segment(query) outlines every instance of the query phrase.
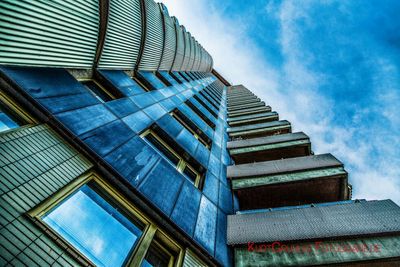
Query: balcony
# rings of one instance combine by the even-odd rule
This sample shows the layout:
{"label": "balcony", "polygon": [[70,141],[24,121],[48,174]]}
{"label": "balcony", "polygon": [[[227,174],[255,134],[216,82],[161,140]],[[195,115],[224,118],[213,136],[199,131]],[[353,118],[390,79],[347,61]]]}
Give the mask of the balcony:
{"label": "balcony", "polygon": [[[400,266],[400,208],[390,200],[374,201],[357,200],[292,207],[288,207],[266,210],[243,212],[228,216],[227,223],[227,244],[234,247],[235,266],[308,266],[312,265],[369,266]],[[361,248],[358,250],[342,251],[346,248]],[[300,248],[305,250],[299,251],[291,248]]]}
{"label": "balcony", "polygon": [[274,112],[262,112],[264,113],[246,115],[226,119],[229,125],[229,126],[233,126],[246,125],[254,123],[258,123],[271,121],[278,120],[279,118],[278,113]]}
{"label": "balcony", "polygon": [[234,117],[251,114],[255,114],[265,112],[269,112],[271,111],[271,107],[269,106],[261,106],[263,107],[249,108],[244,110],[240,110],[231,112],[228,112],[229,117]]}
{"label": "balcony", "polygon": [[343,164],[330,154],[307,156],[262,162],[228,166],[227,172],[227,176],[232,182],[232,188],[237,194],[241,210],[269,208],[274,207],[300,205],[311,203],[316,203],[345,200],[350,197],[350,190],[347,179],[347,172],[343,169]]}
{"label": "balcony", "polygon": [[290,158],[310,155],[311,151],[311,144],[308,136],[301,132],[292,133],[262,137],[228,142],[227,147],[232,157],[236,164],[243,164],[248,163],[282,159],[283,158]]}
{"label": "balcony", "polygon": [[227,131],[229,135],[232,139],[243,138],[251,138],[260,137],[277,134],[290,133],[291,131],[291,126],[289,122],[285,120],[276,121],[261,123],[242,126],[228,128]]}
{"label": "balcony", "polygon": [[228,112],[232,112],[240,110],[244,110],[248,108],[252,108],[265,106],[265,102],[261,101],[262,102],[255,102],[243,105],[236,106],[232,107],[228,107]]}

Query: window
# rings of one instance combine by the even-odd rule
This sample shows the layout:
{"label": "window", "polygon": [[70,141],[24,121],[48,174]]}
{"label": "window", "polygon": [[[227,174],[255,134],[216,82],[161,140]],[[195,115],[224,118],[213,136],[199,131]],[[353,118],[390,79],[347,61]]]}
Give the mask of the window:
{"label": "window", "polygon": [[172,150],[173,145],[170,145],[164,140],[154,130],[150,129],[145,131],[141,136],[154,148],[164,157],[181,173],[198,188],[202,186],[201,185],[203,175],[185,160],[173,149]]}
{"label": "window", "polygon": [[162,82],[153,72],[145,71],[137,71],[134,77],[132,77],[135,81],[139,83],[146,91],[156,90],[165,88],[167,85]]}
{"label": "window", "polygon": [[204,115],[202,111],[199,110],[191,101],[187,100],[185,103],[191,108],[193,112],[197,114],[201,119],[213,129],[215,129],[215,124],[208,118]]}
{"label": "window", "polygon": [[173,266],[177,263],[182,261],[183,254],[181,246],[171,239],[160,229],[127,201],[122,195],[117,192],[107,183],[96,175],[92,173],[78,178],[29,213],[36,223],[52,232],[51,236],[57,242],[74,251],[78,260],[82,261],[84,265],[109,266]]}
{"label": "window", "polygon": [[102,103],[110,101],[116,98],[109,92],[97,82],[94,80],[81,80],[80,82],[89,90],[91,94],[97,98]]}
{"label": "window", "polygon": [[176,109],[172,112],[169,114],[173,117],[183,126],[198,140],[208,149],[210,150],[211,146],[211,142],[207,136],[199,129],[193,125],[187,117],[183,115],[180,111]]}
{"label": "window", "polygon": [[141,265],[143,267],[163,267],[174,266],[175,258],[174,253],[166,248],[166,246],[162,244],[159,240],[155,239],[154,238],[151,244]]}
{"label": "window", "polygon": [[29,116],[15,103],[9,98],[0,90],[0,133],[3,132],[21,127],[22,126],[34,122],[34,120]]}

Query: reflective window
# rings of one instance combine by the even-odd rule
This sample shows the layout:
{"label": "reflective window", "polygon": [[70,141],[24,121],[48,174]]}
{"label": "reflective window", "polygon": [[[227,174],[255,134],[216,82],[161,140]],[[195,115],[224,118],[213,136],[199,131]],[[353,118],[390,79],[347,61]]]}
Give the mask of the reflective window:
{"label": "reflective window", "polygon": [[210,150],[212,142],[209,139],[203,132],[192,123],[190,119],[189,119],[178,110],[177,109],[170,113],[172,117],[173,117],[183,126],[198,140],[208,149]]}
{"label": "reflective window", "polygon": [[141,265],[143,267],[164,267],[173,266],[173,258],[169,251],[155,240],[153,240]]}
{"label": "reflective window", "polygon": [[156,90],[161,89],[167,87],[167,85],[165,84],[158,78],[156,76],[153,72],[145,71],[138,71],[136,77],[139,81],[151,90]]}
{"label": "reflective window", "polygon": [[132,218],[128,218],[114,202],[107,196],[102,193],[94,186],[88,185],[84,185],[63,201],[48,212],[42,217],[43,221],[66,240],[70,243],[90,260],[98,266],[121,266],[125,264],[130,253],[142,234],[144,226],[140,223]]}
{"label": "reflective window", "polygon": [[110,93],[106,91],[103,87],[93,80],[88,80],[86,81],[81,81],[82,84],[85,85],[92,94],[93,95],[101,102],[103,103],[106,102],[113,100],[114,98]]}
{"label": "reflective window", "polygon": [[172,148],[174,146],[168,143],[165,139],[161,138],[157,133],[152,130],[148,130],[141,135],[153,148],[154,148],[164,157],[181,173],[191,181],[196,187],[200,188],[203,175],[185,160],[180,156],[178,152]]}
{"label": "reflective window", "polygon": [[0,101],[0,133],[9,130],[18,128],[28,123],[20,117],[16,111],[18,109],[19,110],[15,105],[13,106],[16,110],[12,109],[7,105],[4,102]]}

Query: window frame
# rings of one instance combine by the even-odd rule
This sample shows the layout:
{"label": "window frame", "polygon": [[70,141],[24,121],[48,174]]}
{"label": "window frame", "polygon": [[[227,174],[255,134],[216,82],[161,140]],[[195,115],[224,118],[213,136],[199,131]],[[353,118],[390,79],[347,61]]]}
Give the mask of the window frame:
{"label": "window frame", "polygon": [[[97,81],[95,79],[91,78],[81,78],[83,79],[78,79],[79,84],[80,83],[87,88],[90,94],[92,95],[101,102],[103,103],[110,102],[110,101],[118,99],[118,97],[117,97],[111,93],[103,86]],[[98,88],[105,94],[111,98],[111,100],[107,101],[105,101],[88,87],[88,86],[85,85],[84,82],[90,82],[88,81],[92,82],[97,85]]]}
{"label": "window frame", "polygon": [[4,90],[0,88],[0,105],[4,105],[5,109],[9,109],[13,114],[18,119],[23,122],[23,125],[19,125],[19,127],[14,128],[6,130],[2,132],[0,132],[0,134],[8,133],[12,131],[15,131],[24,127],[31,126],[37,124],[38,122],[21,107],[14,101],[8,96]]}
{"label": "window frame", "polygon": [[172,250],[176,252],[177,257],[173,259],[172,264],[176,266],[182,266],[184,254],[184,248],[172,239],[143,213],[132,204],[120,193],[101,177],[94,172],[90,172],[77,178],[62,188],[50,197],[28,212],[27,215],[41,228],[54,239],[55,242],[71,251],[76,260],[81,261],[86,265],[95,266],[95,264],[57,232],[43,221],[43,216],[78,190],[82,186],[91,182],[95,183],[98,188],[103,193],[112,198],[113,202],[123,209],[129,216],[135,217],[138,221],[144,225],[143,231],[136,244],[131,250],[125,260],[124,266],[132,267],[141,264],[146,255],[151,243],[155,238],[164,240],[162,247],[166,246],[168,251]]}
{"label": "window frame", "polygon": [[[193,181],[185,174],[184,173],[184,169],[187,167],[193,172],[196,174],[196,178],[193,182],[194,186],[200,190],[201,180],[204,175],[203,175],[192,166],[169,145],[152,129],[147,129],[140,135],[145,142],[149,144],[152,147],[176,169],[190,181]],[[165,149],[169,151],[172,154],[179,159],[179,161],[176,165],[167,158],[169,157],[166,156],[157,148],[149,141],[147,140],[146,136],[147,136],[150,135],[163,145]]]}
{"label": "window frame", "polygon": [[211,150],[211,143],[209,143],[205,140],[193,129],[182,119],[176,110],[172,110],[174,111],[170,112],[170,115],[180,123],[201,143],[209,150]]}

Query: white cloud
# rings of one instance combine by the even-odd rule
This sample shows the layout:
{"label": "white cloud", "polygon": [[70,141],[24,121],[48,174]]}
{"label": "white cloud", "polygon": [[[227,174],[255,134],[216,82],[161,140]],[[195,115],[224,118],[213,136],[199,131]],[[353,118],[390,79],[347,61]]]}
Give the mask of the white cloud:
{"label": "white cloud", "polygon": [[[286,60],[280,70],[269,64],[259,47],[248,38],[245,22],[235,20],[222,14],[222,10],[216,10],[209,1],[203,0],[188,1],[182,0],[163,0],[171,15],[175,15],[179,20],[211,54],[214,60],[214,67],[226,78],[234,84],[243,84],[259,96],[280,113],[280,118],[290,120],[295,131],[303,131],[311,137],[313,149],[316,153],[332,153],[345,163],[355,190],[354,198],[381,199],[391,198],[400,204],[400,186],[395,177],[400,174],[399,168],[395,161],[391,162],[390,158],[396,155],[390,141],[375,137],[367,126],[360,126],[359,122],[361,117],[372,110],[367,107],[358,111],[353,118],[353,127],[345,127],[337,124],[333,125],[332,119],[337,110],[334,101],[326,97],[318,91],[320,85],[326,82],[326,76],[322,73],[318,73],[307,67],[313,64],[314,55],[299,45],[299,28],[295,21],[300,19],[307,25],[312,26],[313,20],[307,15],[307,10],[312,7],[312,3],[299,5],[292,1],[270,1],[265,8],[266,15],[275,17],[280,23],[280,40],[281,52]],[[392,99],[400,99],[398,91],[385,89],[386,93],[378,94],[382,101],[382,115],[393,123],[399,125],[399,117]],[[394,75],[397,69],[384,60],[380,59],[381,68],[386,76],[390,73]],[[388,151],[387,157],[371,157],[374,150],[374,145],[379,145],[383,151]],[[392,83],[382,85],[382,76],[376,81],[382,86],[392,86]],[[357,139],[362,131],[369,134],[361,139]],[[348,13],[346,6],[340,5],[338,9]],[[380,160],[372,165],[370,161],[376,159]]]}

